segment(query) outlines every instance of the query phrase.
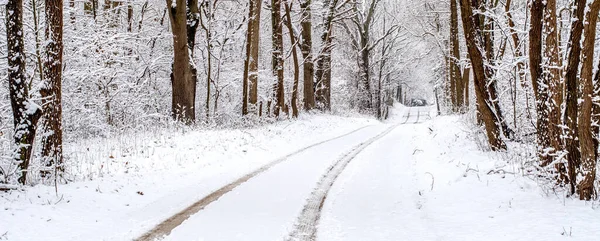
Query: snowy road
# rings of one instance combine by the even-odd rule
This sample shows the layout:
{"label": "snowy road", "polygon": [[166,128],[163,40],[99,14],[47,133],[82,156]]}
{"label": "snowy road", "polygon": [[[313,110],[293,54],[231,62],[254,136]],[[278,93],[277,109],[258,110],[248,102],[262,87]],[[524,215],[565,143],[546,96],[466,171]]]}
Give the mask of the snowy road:
{"label": "snowy road", "polygon": [[[184,210],[174,223],[165,222],[138,240],[180,240],[233,241],[246,240],[333,241],[450,240],[554,240],[567,236],[582,240],[598,240],[600,220],[583,205],[542,198],[538,189],[533,189],[529,181],[522,178],[484,174],[496,168],[493,159],[478,150],[474,143],[466,138],[469,132],[455,130],[463,125],[457,120],[442,117],[430,122],[430,107],[396,108],[388,122],[367,126],[305,148],[279,159],[215,192],[199,202],[199,206]],[[578,214],[572,218],[562,218],[573,209],[578,210]],[[538,222],[521,222],[525,216]]]}
{"label": "snowy road", "polygon": [[[229,188],[222,190],[199,208],[191,208],[182,220],[175,225],[165,225],[168,227],[158,228],[139,240],[145,240],[168,234],[165,240],[280,240],[291,235],[298,234],[298,226],[305,217],[305,208],[315,196],[318,190],[324,191],[319,200],[323,199],[336,178],[351,161],[372,147],[383,145],[389,146],[395,144],[382,142],[390,135],[401,133],[402,127],[418,123],[429,119],[430,108],[408,108],[394,118],[389,123],[369,126],[340,137],[318,144],[290,155],[269,165],[265,169],[245,178]],[[312,234],[314,236],[318,220],[314,220]],[[319,207],[313,215],[318,215]],[[327,184],[325,179],[329,179]]]}

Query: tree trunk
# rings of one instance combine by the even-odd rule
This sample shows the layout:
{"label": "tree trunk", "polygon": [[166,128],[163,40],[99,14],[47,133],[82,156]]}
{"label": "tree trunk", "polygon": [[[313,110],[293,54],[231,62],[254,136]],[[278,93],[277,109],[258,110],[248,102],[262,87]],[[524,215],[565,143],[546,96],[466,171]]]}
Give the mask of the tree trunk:
{"label": "tree trunk", "polygon": [[562,74],[562,66],[559,45],[559,39],[557,24],[556,0],[546,0],[545,17],[544,24],[544,30],[546,38],[545,44],[546,48],[544,58],[548,60],[549,69],[545,72],[544,77],[549,85],[548,95],[548,100],[547,104],[549,109],[548,138],[550,139],[551,155],[553,159],[562,148],[561,138],[562,128],[560,127],[562,123],[561,119],[562,115],[561,110],[561,106],[563,99],[563,85],[561,80]]}
{"label": "tree trunk", "polygon": [[578,123],[579,131],[578,135],[580,143],[581,159],[581,165],[577,170],[577,191],[581,200],[591,200],[595,193],[594,184],[596,176],[596,148],[594,145],[594,135],[592,132],[592,107],[593,103],[592,99],[594,86],[592,81],[593,69],[594,47],[596,32],[596,28],[600,6],[600,0],[594,0],[589,7],[589,11],[586,15],[585,35],[583,43],[583,50],[582,65],[580,77],[583,101],[578,118]]}
{"label": "tree trunk", "polygon": [[45,0],[46,26],[46,54],[44,64],[44,72],[45,82],[40,92],[43,100],[44,120],[43,124],[42,153],[46,167],[54,167],[55,171],[61,172],[65,169],[62,166],[63,162],[62,141],[62,103],[61,92],[62,70],[63,44],[63,5],[62,0]]}
{"label": "tree trunk", "polygon": [[[298,106],[297,102],[298,96],[299,74],[300,69],[299,64],[297,50],[297,46],[298,42],[293,30],[292,22],[291,17],[291,8],[289,2],[286,2],[285,6],[286,20],[285,22],[289,32],[290,37],[290,41],[292,48],[292,55],[294,70],[294,79],[293,86],[291,103],[292,107],[292,114],[293,118],[298,118]],[[311,84],[312,86],[312,79]],[[305,102],[306,105],[306,99]]]}
{"label": "tree trunk", "polygon": [[371,88],[370,63],[370,52],[368,44],[370,38],[369,33],[368,26],[364,25],[363,31],[360,35],[360,65],[360,69],[359,100],[359,109],[362,111],[370,111],[373,107],[372,100],[373,100]]}
{"label": "tree trunk", "polygon": [[490,67],[484,64],[484,57],[481,52],[481,43],[479,43],[478,29],[480,25],[477,17],[473,15],[473,12],[470,0],[461,0],[460,2],[462,18],[465,36],[475,78],[475,90],[477,98],[478,108],[481,114],[482,119],[485,125],[489,143],[492,150],[506,149],[506,146],[503,140],[501,139],[499,125],[500,121],[494,113],[493,107],[493,103],[489,103],[490,97],[486,83],[488,83],[488,79],[492,74]]}
{"label": "tree trunk", "polygon": [[167,5],[173,34],[174,58],[173,67],[171,75],[172,91],[172,115],[174,119],[183,121],[185,123],[190,124],[195,121],[195,109],[196,83],[196,74],[191,61],[190,48],[188,44],[188,32],[187,5],[185,0],[176,0],[175,5],[172,0],[167,0]]}
{"label": "tree trunk", "polygon": [[6,19],[8,59],[8,76],[11,105],[13,113],[14,133],[14,141],[16,148],[14,156],[14,161],[19,167],[21,173],[18,179],[19,183],[24,184],[26,183],[27,172],[32,151],[32,147],[36,129],[37,122],[42,113],[40,107],[31,101],[29,95],[29,88],[27,80],[25,76],[26,72],[25,68],[26,64],[24,48],[23,31],[23,4],[22,0],[9,0],[6,5],[6,10],[7,14]]}
{"label": "tree trunk", "polygon": [[187,39],[188,47],[190,50],[190,55],[193,59],[194,54],[196,34],[197,32],[197,28],[199,25],[199,20],[200,16],[198,4],[198,0],[187,0],[186,19],[187,17]]}
{"label": "tree trunk", "polygon": [[460,54],[458,34],[458,12],[456,0],[450,0],[450,16],[451,14],[450,23],[450,52],[451,58],[449,62],[450,80],[451,91],[452,101],[454,111],[460,111],[464,103],[464,90],[462,76],[460,68]]}
{"label": "tree trunk", "polygon": [[[514,22],[512,19],[512,15],[510,12],[511,0],[507,0],[505,8],[505,12],[506,14],[509,27],[509,31],[513,42],[514,48],[514,57],[517,59],[521,59],[523,56],[523,52],[521,48],[521,42]],[[516,70],[521,81],[525,81],[526,77],[525,65],[523,61],[518,61],[516,65]]]}
{"label": "tree trunk", "polygon": [[283,48],[283,43],[281,9],[281,0],[271,0],[271,8],[272,32],[273,30],[272,39],[272,67],[273,73],[276,78],[276,82],[274,84],[274,96],[276,101],[273,110],[275,116],[279,118],[279,113],[284,107],[285,103],[284,94],[284,71]]}
{"label": "tree trunk", "polygon": [[[246,115],[249,113],[248,102],[249,75],[249,71],[250,61],[252,61],[251,56],[251,50],[253,35],[252,37],[253,32],[252,30],[253,24],[253,20],[255,14],[254,10],[256,2],[252,0],[249,3],[249,15],[247,27],[245,48],[246,50],[246,57],[244,63],[243,80],[242,87],[243,91],[242,110],[242,115]],[[259,117],[262,113],[262,110],[259,111]]]}
{"label": "tree trunk", "polygon": [[313,81],[314,81],[314,67],[312,49],[312,15],[311,10],[312,0],[303,0],[300,4],[301,9],[302,13],[301,24],[301,33],[302,41],[300,46],[303,58],[303,82],[304,106],[305,110],[312,110],[315,106],[315,97]]}
{"label": "tree trunk", "polygon": [[249,94],[249,102],[251,111],[254,113],[256,112],[256,106],[258,98],[258,65],[260,34],[260,15],[262,0],[251,0],[251,7],[253,7],[252,14],[253,14],[249,21],[250,21],[252,26],[251,31],[251,40],[249,62]]}
{"label": "tree trunk", "polygon": [[566,132],[565,143],[567,154],[567,160],[569,168],[568,172],[571,189],[571,194],[575,194],[576,176],[576,171],[579,167],[581,163],[580,160],[581,155],[579,149],[577,118],[578,114],[578,105],[577,100],[579,95],[578,92],[578,71],[580,62],[581,48],[580,44],[582,32],[584,27],[583,23],[586,0],[576,0],[576,6],[574,18],[571,28],[571,33],[569,39],[570,50],[568,55],[567,66],[565,75],[566,97],[566,120],[565,120],[567,128]]}
{"label": "tree trunk", "polygon": [[330,110],[331,107],[330,100],[331,72],[331,66],[332,38],[333,26],[338,0],[330,0],[326,6],[328,10],[324,19],[323,32],[321,36],[322,44],[322,49],[317,59],[316,82],[315,98],[319,108],[322,110]]}
{"label": "tree trunk", "polygon": [[531,16],[529,34],[529,51],[530,69],[532,80],[532,84],[536,101],[537,123],[537,150],[540,160],[542,160],[542,166],[548,165],[552,159],[549,150],[551,144],[549,136],[549,111],[548,104],[550,103],[549,92],[549,86],[548,79],[543,76],[544,74],[542,64],[542,36],[544,5],[544,0],[533,0],[531,7]]}
{"label": "tree trunk", "polygon": [[133,24],[133,6],[131,2],[128,2],[127,5],[127,24],[128,22],[127,30],[128,32],[132,32]]}
{"label": "tree trunk", "polygon": [[96,11],[98,4],[98,0],[89,0],[84,3],[84,12],[87,14],[92,14],[93,18],[96,19]]}
{"label": "tree trunk", "polygon": [[471,68],[467,67],[463,70],[462,81],[462,82],[464,89],[464,105],[465,109],[468,109],[469,107],[469,92],[470,74],[470,69]]}

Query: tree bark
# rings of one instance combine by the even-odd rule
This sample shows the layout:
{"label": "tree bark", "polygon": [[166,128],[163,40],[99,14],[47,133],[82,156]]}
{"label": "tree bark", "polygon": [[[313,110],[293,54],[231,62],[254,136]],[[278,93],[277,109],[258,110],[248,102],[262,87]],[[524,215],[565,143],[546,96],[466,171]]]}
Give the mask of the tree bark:
{"label": "tree bark", "polygon": [[464,89],[464,105],[465,109],[468,109],[469,107],[469,93],[470,75],[470,69],[469,67],[465,67],[463,71],[462,80],[463,85]]}
{"label": "tree bark", "polygon": [[[469,55],[472,65],[473,71],[475,78],[475,90],[477,98],[477,102],[482,119],[485,125],[488,141],[492,150],[506,149],[506,145],[501,138],[499,125],[500,121],[494,113],[493,107],[493,103],[489,103],[490,97],[486,83],[488,83],[488,79],[492,74],[490,67],[484,64],[484,57],[481,52],[482,46],[479,40],[481,36],[478,36],[479,21],[477,17],[473,15],[473,7],[471,4],[470,0],[460,0],[461,14]],[[476,2],[472,3],[477,7]]]}
{"label": "tree bark", "polygon": [[[292,55],[294,70],[294,79],[293,86],[291,103],[292,107],[292,117],[297,119],[298,115],[298,106],[297,102],[298,96],[299,74],[300,70],[297,49],[298,41],[294,33],[291,17],[291,7],[288,1],[285,5],[286,20],[285,22],[289,32],[290,37],[290,41],[292,48]],[[311,82],[312,84],[312,79]]]}
{"label": "tree bark", "polygon": [[253,14],[249,21],[250,21],[252,26],[251,31],[251,40],[249,62],[249,102],[251,111],[254,113],[256,112],[256,106],[258,98],[258,64],[260,36],[260,14],[262,2],[261,0],[251,0],[251,7],[253,7],[252,14]]}
{"label": "tree bark", "polygon": [[276,78],[274,85],[274,96],[276,101],[273,110],[274,116],[279,117],[280,111],[285,107],[284,90],[284,70],[283,47],[283,40],[281,8],[281,0],[271,0],[271,8],[272,32],[273,30],[272,39],[272,67],[273,73]]}
{"label": "tree bark", "polygon": [[327,1],[327,13],[324,19],[323,30],[321,37],[322,45],[321,51],[317,58],[316,83],[315,97],[318,107],[322,110],[328,111],[331,107],[330,98],[331,76],[331,60],[332,44],[333,24],[338,0]]}
{"label": "tree bark", "polygon": [[8,60],[8,70],[9,92],[13,114],[14,134],[14,141],[16,148],[13,157],[20,170],[20,174],[18,178],[19,183],[26,184],[27,173],[32,151],[32,147],[35,135],[37,122],[42,112],[39,106],[31,101],[29,95],[29,88],[27,80],[25,76],[26,72],[25,68],[26,64],[23,34],[23,4],[22,0],[9,0],[6,5],[6,17]]}
{"label": "tree bark", "polygon": [[312,0],[303,0],[300,4],[301,9],[302,13],[301,24],[301,33],[302,41],[300,46],[303,58],[303,82],[304,106],[305,110],[310,110],[315,108],[315,97],[313,81],[314,81],[314,66],[312,50],[312,15],[311,10]]}
{"label": "tree bark", "polygon": [[450,59],[449,63],[451,94],[454,111],[460,111],[464,103],[464,86],[461,72],[460,67],[460,54],[458,34],[458,10],[456,0],[450,0]]}
{"label": "tree bark", "polygon": [[551,162],[556,156],[558,151],[562,149],[561,137],[562,130],[560,126],[562,125],[561,116],[561,106],[563,99],[563,86],[561,81],[562,73],[562,66],[559,46],[557,22],[556,4],[556,0],[546,0],[544,24],[544,31],[546,38],[544,55],[544,59],[550,62],[547,64],[549,69],[543,73],[544,82],[548,83],[549,89],[547,90],[548,94],[547,106],[548,110],[548,137],[550,141],[550,156],[552,157]]}
{"label": "tree bark", "polygon": [[45,82],[40,92],[43,100],[44,120],[43,124],[42,153],[46,167],[53,167],[55,171],[61,172],[65,169],[62,166],[63,162],[62,141],[62,103],[61,93],[62,71],[63,43],[63,4],[62,0],[45,0],[46,26],[46,54],[44,64],[44,72]]}
{"label": "tree bark", "polygon": [[[248,99],[249,77],[249,69],[251,58],[251,50],[253,35],[252,37],[253,31],[252,32],[253,22],[252,20],[254,16],[255,1],[250,0],[249,3],[249,16],[247,25],[246,40],[245,46],[246,52],[246,57],[244,62],[243,81],[242,85],[243,85],[242,89],[243,93],[242,108],[242,115],[247,115],[249,112],[248,103],[249,97]],[[260,110],[258,115],[262,115],[262,110]]]}
{"label": "tree bark", "polygon": [[549,110],[548,105],[551,101],[549,97],[549,87],[548,78],[543,77],[544,73],[542,65],[542,37],[544,6],[544,0],[533,0],[531,6],[531,16],[529,34],[529,51],[530,69],[536,102],[537,122],[537,150],[540,160],[542,160],[542,166],[548,165],[552,159],[549,150],[551,146],[549,135]]}
{"label": "tree bark", "polygon": [[578,92],[578,71],[580,62],[581,48],[580,42],[583,29],[584,28],[583,23],[586,0],[575,0],[576,7],[574,17],[571,28],[571,33],[569,39],[570,50],[568,55],[566,72],[565,75],[566,97],[566,110],[566,120],[565,120],[567,128],[566,132],[565,143],[567,154],[567,160],[569,168],[568,172],[571,189],[571,194],[575,194],[576,178],[576,171],[579,167],[581,163],[580,160],[581,155],[579,149],[577,118],[578,114],[578,105],[577,100],[579,95]]}
{"label": "tree bark", "polygon": [[190,52],[190,48],[188,44],[188,26],[187,7],[186,0],[166,0],[173,34],[174,58],[173,67],[171,75],[172,91],[172,115],[174,119],[182,121],[187,124],[192,124],[195,120],[196,72],[193,66]]}
{"label": "tree bark", "polygon": [[577,191],[581,200],[591,200],[595,193],[594,184],[596,176],[596,148],[594,145],[594,135],[592,132],[592,109],[593,103],[592,99],[594,87],[592,81],[593,69],[594,47],[596,32],[596,28],[600,6],[600,0],[594,0],[589,7],[589,12],[587,12],[585,22],[585,35],[583,45],[582,67],[580,76],[583,102],[578,117],[578,123],[579,131],[578,135],[580,143],[581,159],[581,165],[577,170],[577,176],[579,177],[577,181]]}

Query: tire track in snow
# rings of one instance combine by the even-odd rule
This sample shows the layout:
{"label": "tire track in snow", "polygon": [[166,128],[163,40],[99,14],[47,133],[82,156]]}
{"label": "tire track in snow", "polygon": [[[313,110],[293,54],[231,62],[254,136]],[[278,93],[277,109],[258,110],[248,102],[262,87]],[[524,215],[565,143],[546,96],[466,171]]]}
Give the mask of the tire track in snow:
{"label": "tire track in snow", "polygon": [[139,241],[145,241],[158,240],[165,236],[169,235],[173,229],[177,227],[191,216],[202,210],[207,206],[235,188],[252,178],[278,164],[283,162],[293,156],[301,153],[307,150],[325,143],[333,141],[350,135],[368,127],[372,125],[368,125],[342,135],[316,143],[303,148],[269,163],[250,173],[211,193],[195,203],[191,205],[160,223],[137,239],[134,240]]}
{"label": "tire track in snow", "polygon": [[408,121],[408,117],[405,122],[396,124],[390,127],[381,133],[358,145],[348,152],[347,152],[327,170],[326,174],[321,179],[309,198],[296,222],[292,231],[285,239],[287,241],[312,241],[316,240],[316,235],[322,208],[329,191],[337,178],[345,168],[360,152],[373,143],[389,133],[400,125],[404,124]]}
{"label": "tire track in snow", "polygon": [[410,112],[412,108],[408,108],[408,111],[406,117],[405,115],[406,119],[402,122],[402,124],[406,124],[408,121],[410,117]]}

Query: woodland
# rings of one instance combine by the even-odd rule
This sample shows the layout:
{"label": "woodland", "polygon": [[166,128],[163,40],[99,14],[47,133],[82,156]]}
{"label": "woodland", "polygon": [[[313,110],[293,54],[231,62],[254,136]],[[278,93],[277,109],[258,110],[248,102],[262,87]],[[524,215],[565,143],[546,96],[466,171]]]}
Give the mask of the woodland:
{"label": "woodland", "polygon": [[597,199],[600,104],[600,58],[595,57],[600,0],[448,0],[399,1],[391,0],[85,0],[4,0],[1,8],[4,24],[0,28],[0,68],[0,189],[9,190],[36,184],[58,185],[78,180],[65,167],[77,162],[63,147],[88,138],[103,138],[171,128],[211,129],[239,129],[285,120],[312,113],[355,114],[385,120],[392,104],[407,104],[413,98],[428,99],[441,115],[465,115],[485,136],[485,150],[500,152],[521,152],[522,172],[552,188],[584,200]]}

